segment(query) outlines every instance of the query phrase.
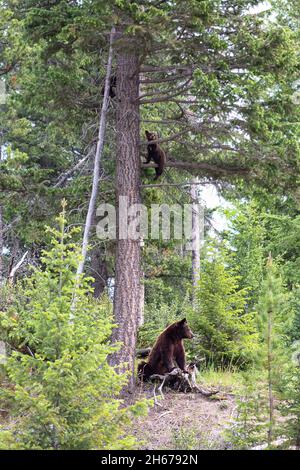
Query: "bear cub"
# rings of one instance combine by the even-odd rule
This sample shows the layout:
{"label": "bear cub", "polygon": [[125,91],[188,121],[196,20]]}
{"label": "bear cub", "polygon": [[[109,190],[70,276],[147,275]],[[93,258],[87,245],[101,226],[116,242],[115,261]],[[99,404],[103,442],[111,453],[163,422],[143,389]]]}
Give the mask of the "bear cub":
{"label": "bear cub", "polygon": [[[157,143],[149,143],[147,147],[148,147],[148,155],[145,163],[149,163],[152,159],[159,166],[155,168],[156,174],[156,178],[155,176],[154,180],[158,179],[158,178],[163,172],[166,161],[166,157],[165,153]],[[158,138],[156,134],[148,131],[145,131],[146,137],[148,141],[149,142],[154,141]]]}
{"label": "bear cub", "polygon": [[[116,94],[116,85],[117,87],[116,80],[116,75],[113,73],[110,78],[109,96],[111,99],[115,98]],[[102,96],[104,96],[105,90],[105,78],[104,80],[104,84],[103,84],[101,92]]]}
{"label": "bear cub", "polygon": [[144,361],[139,364],[138,369],[138,375],[141,380],[147,380],[153,374],[158,374],[163,375],[173,370],[174,368],[179,367],[182,371],[187,372],[186,367],[185,352],[183,343],[183,339],[192,339],[194,336],[185,318],[172,324],[165,329],[158,337],[151,351],[147,362]]}

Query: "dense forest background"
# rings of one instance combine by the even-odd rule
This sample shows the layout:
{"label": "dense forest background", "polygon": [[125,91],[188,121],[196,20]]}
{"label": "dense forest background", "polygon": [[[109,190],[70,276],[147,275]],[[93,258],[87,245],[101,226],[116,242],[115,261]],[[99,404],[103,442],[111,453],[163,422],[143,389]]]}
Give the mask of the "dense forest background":
{"label": "dense forest background", "polygon": [[[300,10],[299,1],[195,0],[146,1],[56,0],[0,0],[0,82],[5,84],[0,106],[0,256],[1,400],[0,448],[15,449],[128,449],[140,447],[139,437],[128,434],[128,426],[147,413],[150,403],[145,394],[136,397],[136,349],[152,346],[159,333],[171,323],[186,316],[196,338],[186,344],[188,358],[201,364],[199,379],[214,375],[219,386],[224,375],[239,378],[235,417],[226,429],[229,448],[247,448],[259,444],[300,447],[300,320],[299,63],[299,26]],[[184,239],[102,240],[97,236],[97,207],[104,202],[118,207],[119,196],[126,196],[130,204],[142,202],[150,210],[152,204],[185,205],[196,201],[206,207],[213,187],[219,194],[220,207],[204,209],[204,232],[198,252],[188,250]],[[146,129],[156,133],[168,160],[162,176],[154,182],[154,165],[144,165],[147,152]],[[83,259],[83,237],[87,214],[91,215],[87,256]],[[195,435],[180,434],[186,446],[198,447]],[[115,96],[107,96],[111,76],[116,78]],[[105,134],[103,150],[99,126]],[[91,207],[91,193],[95,196],[95,206]],[[223,220],[216,230],[216,218]],[[109,57],[112,70],[108,75]]]}

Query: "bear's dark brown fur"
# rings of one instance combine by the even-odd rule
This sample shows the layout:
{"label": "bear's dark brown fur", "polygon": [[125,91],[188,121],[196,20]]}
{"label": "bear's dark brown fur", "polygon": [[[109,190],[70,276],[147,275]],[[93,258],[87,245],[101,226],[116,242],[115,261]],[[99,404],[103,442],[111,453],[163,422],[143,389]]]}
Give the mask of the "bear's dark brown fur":
{"label": "bear's dark brown fur", "polygon": [[187,323],[185,318],[182,320],[174,323],[167,327],[159,336],[156,341],[156,342],[151,351],[147,362],[144,361],[138,365],[138,374],[141,379],[146,380],[153,374],[158,374],[163,375],[171,371],[176,367],[177,367],[186,372],[185,353],[183,342],[183,339],[193,339],[193,334]]}
{"label": "bear's dark brown fur", "polygon": [[[163,172],[163,171],[166,161],[166,157],[165,153],[158,144],[159,143],[149,143],[148,146],[148,155],[145,163],[149,163],[152,159],[157,165],[158,163],[158,167],[155,168],[156,174],[155,181]],[[158,138],[156,134],[148,131],[145,131],[145,132],[148,142],[154,141]]]}
{"label": "bear's dark brown fur", "polygon": [[[109,96],[112,100],[116,95],[116,75],[114,74],[112,74],[110,78]],[[101,93],[103,97],[104,96],[105,88],[105,83],[104,83],[102,87]],[[105,80],[103,81],[105,82]]]}

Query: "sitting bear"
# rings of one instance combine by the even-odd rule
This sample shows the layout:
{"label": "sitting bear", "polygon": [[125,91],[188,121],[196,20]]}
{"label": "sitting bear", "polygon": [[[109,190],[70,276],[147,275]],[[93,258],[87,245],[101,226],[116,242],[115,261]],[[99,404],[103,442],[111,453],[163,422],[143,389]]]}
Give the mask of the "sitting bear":
{"label": "sitting bear", "polygon": [[[149,163],[152,159],[157,165],[158,163],[158,167],[155,168],[156,174],[155,181],[163,172],[163,171],[166,161],[166,157],[165,153],[157,143],[149,143],[148,146],[148,155],[145,163]],[[154,141],[158,138],[156,134],[148,131],[145,131],[145,132],[148,142]]]}
{"label": "sitting bear", "polygon": [[151,351],[147,362],[144,361],[139,364],[138,369],[138,375],[140,379],[146,380],[153,374],[158,374],[163,375],[171,371],[178,366],[183,371],[187,373],[185,359],[185,352],[183,344],[183,339],[193,339],[193,334],[187,323],[185,318],[172,324],[165,329],[159,336]]}

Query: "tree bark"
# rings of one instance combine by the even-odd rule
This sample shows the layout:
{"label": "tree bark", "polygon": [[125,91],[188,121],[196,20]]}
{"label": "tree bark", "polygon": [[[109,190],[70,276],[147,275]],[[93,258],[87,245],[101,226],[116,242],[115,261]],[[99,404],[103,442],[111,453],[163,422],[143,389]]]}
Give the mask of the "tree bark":
{"label": "tree bark", "polygon": [[0,285],[1,283],[1,282],[4,277],[4,265],[3,260],[4,236],[4,230],[3,213],[3,209],[1,204],[0,206]]}
{"label": "tree bark", "polygon": [[140,281],[141,281],[140,286],[140,306],[138,318],[138,327],[141,327],[144,323],[144,307],[145,293],[144,276],[144,272],[141,272]]}
{"label": "tree bark", "polygon": [[[117,85],[116,96],[118,101],[116,126],[117,134],[116,190],[117,220],[119,222],[119,215],[124,216],[120,208],[120,197],[126,197],[127,207],[140,202],[140,166],[139,143],[139,106],[138,102],[139,90],[139,78],[138,45],[129,37],[122,36],[122,31],[117,31],[118,45],[116,59],[117,63],[116,78]],[[140,240],[122,236],[117,222],[117,244],[115,272],[114,314],[117,325],[112,337],[113,341],[122,342],[122,347],[111,357],[111,364],[119,366],[119,371],[130,371],[129,390],[132,391],[134,387],[134,362],[140,303]],[[132,221],[126,217],[127,222]]]}
{"label": "tree bark", "polygon": [[193,206],[192,213],[192,282],[193,288],[192,297],[193,303],[195,306],[195,295],[196,289],[200,279],[200,217],[199,211],[198,192],[198,186],[199,182],[196,177],[193,181],[190,192]]}

